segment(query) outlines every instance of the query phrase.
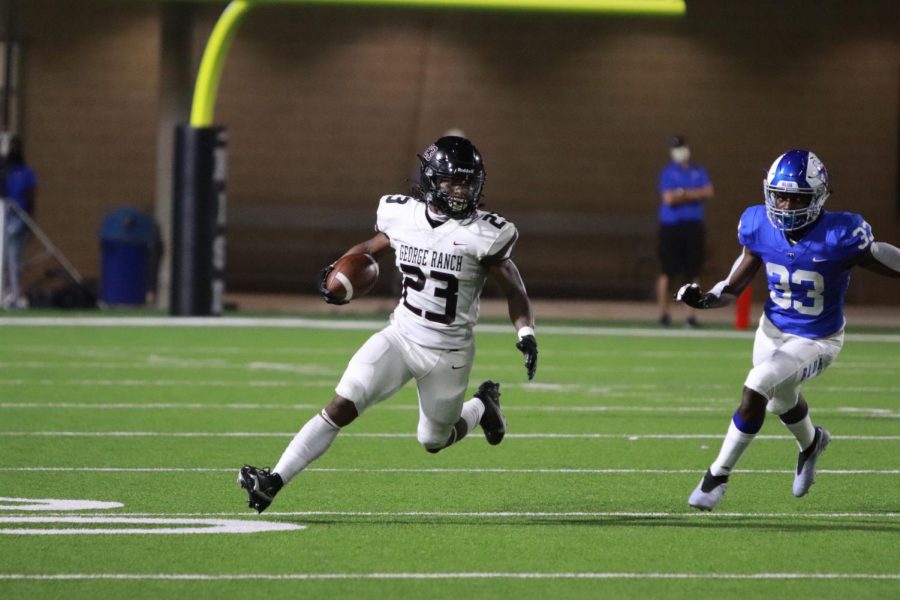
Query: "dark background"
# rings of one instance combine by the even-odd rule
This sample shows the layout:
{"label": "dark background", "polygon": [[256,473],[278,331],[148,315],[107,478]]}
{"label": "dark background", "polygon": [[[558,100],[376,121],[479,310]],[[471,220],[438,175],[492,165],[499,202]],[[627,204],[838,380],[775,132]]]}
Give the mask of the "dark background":
{"label": "dark background", "polygon": [[[900,113],[900,1],[809,0],[734,2],[687,0],[687,17],[667,18],[281,6],[257,6],[247,15],[226,62],[215,117],[229,132],[227,289],[234,292],[313,292],[317,270],[372,232],[377,201],[381,194],[406,191],[417,153],[451,126],[463,129],[486,157],[488,206],[517,223],[521,236],[515,257],[533,296],[650,299],[656,274],[657,176],[667,160],[667,136],[683,132],[716,186],[716,198],[708,204],[709,252],[703,283],[710,286],[724,274],[739,251],[735,229],[744,207],[761,202],[764,171],[780,153],[798,146],[816,151],[831,172],[834,191],[826,208],[863,213],[879,239],[900,245],[900,200],[898,196],[898,117]],[[18,93],[20,126],[28,157],[40,178],[38,221],[76,266],[88,276],[99,277],[98,226],[109,209],[124,205],[141,207],[165,223],[170,210],[171,126],[186,118],[198,59],[224,3],[202,3],[27,0],[16,2],[12,30],[24,49]],[[850,289],[850,303],[898,304],[897,282],[859,273]],[[389,293],[392,279],[385,277],[376,292]]]}

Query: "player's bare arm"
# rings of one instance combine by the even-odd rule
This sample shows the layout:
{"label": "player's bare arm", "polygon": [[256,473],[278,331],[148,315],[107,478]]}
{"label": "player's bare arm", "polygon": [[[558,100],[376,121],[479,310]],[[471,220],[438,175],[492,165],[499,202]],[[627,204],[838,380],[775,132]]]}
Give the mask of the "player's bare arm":
{"label": "player's bare arm", "polygon": [[513,260],[508,259],[497,262],[487,262],[488,275],[498,284],[507,299],[509,315],[518,335],[519,339],[516,346],[524,355],[525,366],[529,379],[533,378],[536,371],[538,351],[534,330],[534,320],[532,308],[520,273]]}
{"label": "player's bare arm", "polygon": [[390,240],[388,236],[382,232],[378,232],[370,239],[353,246],[345,252],[342,256],[359,253],[369,254],[377,258],[390,248]]}
{"label": "player's bare arm", "polygon": [[534,327],[533,313],[520,272],[512,259],[508,259],[495,264],[488,264],[488,274],[500,287],[504,295],[507,299],[510,319],[517,331],[522,327]]}
{"label": "player's bare arm", "polygon": [[741,255],[736,259],[728,276],[717,284],[709,292],[703,292],[697,283],[687,284],[681,287],[676,294],[675,299],[697,309],[721,308],[733,304],[736,300],[752,281],[762,264],[762,259],[744,248]]}

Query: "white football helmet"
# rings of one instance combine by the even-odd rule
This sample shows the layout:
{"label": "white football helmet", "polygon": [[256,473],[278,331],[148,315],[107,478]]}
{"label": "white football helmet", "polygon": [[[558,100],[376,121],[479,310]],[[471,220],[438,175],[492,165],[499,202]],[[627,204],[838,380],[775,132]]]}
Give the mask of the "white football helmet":
{"label": "white football helmet", "polygon": [[[823,163],[814,153],[804,150],[791,150],[781,155],[773,162],[763,183],[767,215],[774,226],[781,231],[796,231],[815,221],[820,214],[826,200],[830,194],[828,173]],[[781,195],[794,195],[809,198],[809,203],[806,207],[794,210],[781,209],[777,207],[776,198]]]}

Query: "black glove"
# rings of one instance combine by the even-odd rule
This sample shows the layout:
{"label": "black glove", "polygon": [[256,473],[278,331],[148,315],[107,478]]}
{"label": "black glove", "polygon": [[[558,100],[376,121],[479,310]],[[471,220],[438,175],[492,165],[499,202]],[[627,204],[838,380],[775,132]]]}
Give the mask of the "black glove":
{"label": "black glove", "polygon": [[711,304],[717,297],[712,294],[703,292],[697,283],[693,283],[683,285],[675,295],[675,300],[682,302],[691,307],[697,309],[707,309],[712,307]]}
{"label": "black glove", "polygon": [[524,354],[524,363],[529,380],[533,379],[537,366],[538,351],[536,339],[534,335],[524,335],[516,344],[516,348]]}
{"label": "black glove", "polygon": [[326,283],[329,273],[334,270],[334,266],[332,263],[321,270],[319,276],[319,286],[318,284],[319,293],[326,303],[337,305],[347,304],[348,301],[336,298],[327,288]]}

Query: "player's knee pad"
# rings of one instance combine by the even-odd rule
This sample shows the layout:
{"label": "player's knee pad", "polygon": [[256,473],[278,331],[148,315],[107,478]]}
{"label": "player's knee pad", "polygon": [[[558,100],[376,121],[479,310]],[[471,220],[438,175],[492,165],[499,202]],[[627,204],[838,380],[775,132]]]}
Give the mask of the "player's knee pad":
{"label": "player's knee pad", "polygon": [[797,404],[799,397],[799,393],[789,394],[776,394],[776,395],[769,400],[766,407],[767,411],[778,416],[782,415],[792,409]]}
{"label": "player's knee pad", "polygon": [[774,415],[781,415],[795,406],[798,400],[798,390],[790,386],[790,379],[770,362],[765,362],[751,369],[743,385],[764,397],[767,401],[766,410]]}
{"label": "player's knee pad", "polygon": [[766,362],[752,368],[748,374],[744,384],[744,386],[764,397],[767,401],[771,402],[775,394],[775,390],[782,380],[781,376],[770,362]]}
{"label": "player's knee pad", "polygon": [[443,426],[428,421],[420,423],[417,432],[417,440],[428,452],[435,453],[447,446],[448,441],[453,430],[453,425]]}

